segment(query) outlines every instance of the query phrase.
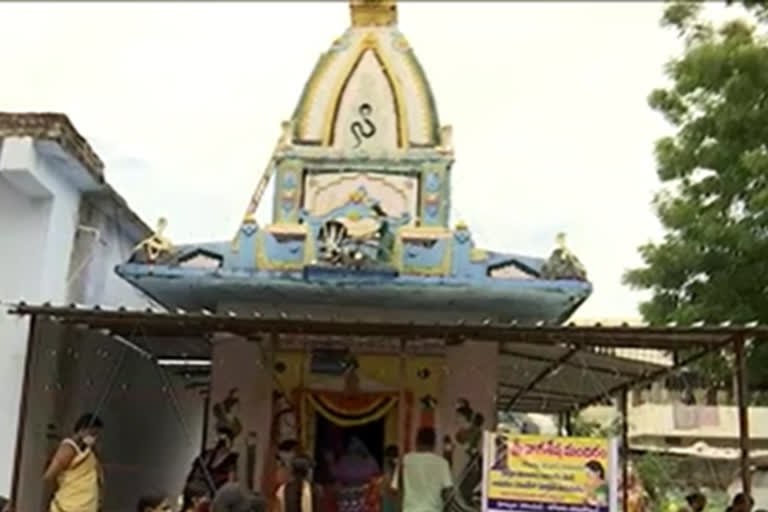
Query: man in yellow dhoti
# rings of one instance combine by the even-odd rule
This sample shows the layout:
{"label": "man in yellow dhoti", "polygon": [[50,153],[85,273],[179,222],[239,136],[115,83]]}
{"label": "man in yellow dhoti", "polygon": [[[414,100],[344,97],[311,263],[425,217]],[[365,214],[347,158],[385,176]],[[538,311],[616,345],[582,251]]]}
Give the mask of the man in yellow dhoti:
{"label": "man in yellow dhoti", "polygon": [[93,414],[84,414],[75,424],[74,435],[63,440],[59,446],[44,475],[45,483],[55,489],[49,507],[50,512],[98,512],[101,506],[102,470],[93,448],[97,438],[103,427],[102,421]]}

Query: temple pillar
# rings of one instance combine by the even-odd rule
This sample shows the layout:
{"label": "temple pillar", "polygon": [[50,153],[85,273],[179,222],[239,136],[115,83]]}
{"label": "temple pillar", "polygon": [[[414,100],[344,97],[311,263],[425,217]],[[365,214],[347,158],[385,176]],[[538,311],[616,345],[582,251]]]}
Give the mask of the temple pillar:
{"label": "temple pillar", "polygon": [[303,174],[303,166],[301,160],[293,158],[287,158],[276,163],[275,183],[273,207],[273,221],[276,224],[291,223],[297,223],[299,218]]}
{"label": "temple pillar", "polygon": [[[498,344],[485,342],[467,341],[460,344],[446,347],[445,362],[445,372],[442,385],[442,399],[439,406],[440,423],[443,436],[448,435],[452,437],[454,446],[452,466],[454,477],[459,474],[468,460],[467,451],[469,442],[476,442],[475,450],[481,448],[482,436],[470,435],[478,431],[494,429],[496,424],[496,398],[498,381]],[[476,420],[482,419],[482,424],[472,425],[472,417]],[[457,407],[461,402],[465,407],[463,411],[457,411]],[[470,412],[471,417],[467,417],[466,412]]]}
{"label": "temple pillar", "polygon": [[450,191],[449,162],[428,162],[421,166],[421,183],[420,225],[436,227],[447,226],[450,210]]}
{"label": "temple pillar", "polygon": [[235,431],[234,450],[239,454],[238,467],[238,479],[255,489],[260,489],[266,458],[269,448],[269,435],[271,427],[273,382],[272,369],[273,348],[269,338],[258,341],[223,333],[214,336],[213,343],[209,432],[209,439],[214,439],[218,425],[227,424],[233,427]]}

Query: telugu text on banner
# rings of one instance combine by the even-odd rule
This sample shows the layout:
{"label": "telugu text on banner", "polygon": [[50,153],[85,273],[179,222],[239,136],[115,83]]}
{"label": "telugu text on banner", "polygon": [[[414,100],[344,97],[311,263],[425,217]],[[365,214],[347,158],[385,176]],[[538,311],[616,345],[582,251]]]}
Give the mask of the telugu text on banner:
{"label": "telugu text on banner", "polygon": [[608,512],[614,510],[615,490],[612,480],[616,476],[612,462],[615,458],[615,442],[605,439],[486,433],[484,451],[484,512]]}

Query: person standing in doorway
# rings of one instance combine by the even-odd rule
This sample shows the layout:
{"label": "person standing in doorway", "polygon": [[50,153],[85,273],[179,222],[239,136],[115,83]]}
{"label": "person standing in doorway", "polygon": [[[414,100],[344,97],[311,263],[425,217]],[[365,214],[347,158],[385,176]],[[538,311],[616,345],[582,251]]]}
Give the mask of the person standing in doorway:
{"label": "person standing in doorway", "polygon": [[101,506],[103,481],[101,467],[94,450],[94,446],[103,428],[103,422],[94,414],[84,414],[77,421],[74,428],[74,435],[62,441],[44,474],[44,482],[53,495],[49,506],[50,512],[97,512]]}
{"label": "person standing in doorway", "polygon": [[442,512],[444,505],[448,502],[453,485],[450,469],[446,459],[434,453],[436,446],[436,434],[434,428],[422,428],[417,432],[416,445],[416,451],[404,456],[397,484],[402,493],[402,512]]}
{"label": "person standing in doorway", "polygon": [[399,506],[398,492],[394,489],[397,472],[399,454],[397,446],[391,445],[385,448],[384,452],[383,469],[382,474],[373,478],[368,487],[366,501],[365,512],[398,512]]}

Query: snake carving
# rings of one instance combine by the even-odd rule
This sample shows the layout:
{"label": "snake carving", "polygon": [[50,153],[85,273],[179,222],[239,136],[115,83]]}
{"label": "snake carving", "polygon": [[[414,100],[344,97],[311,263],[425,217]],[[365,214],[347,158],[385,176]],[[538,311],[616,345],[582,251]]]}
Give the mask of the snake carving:
{"label": "snake carving", "polygon": [[373,111],[371,105],[367,103],[364,103],[358,107],[358,112],[362,120],[355,121],[350,125],[350,129],[355,139],[355,143],[354,148],[358,148],[362,143],[364,139],[368,139],[374,136],[376,132],[376,126],[369,118]]}

